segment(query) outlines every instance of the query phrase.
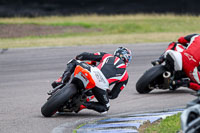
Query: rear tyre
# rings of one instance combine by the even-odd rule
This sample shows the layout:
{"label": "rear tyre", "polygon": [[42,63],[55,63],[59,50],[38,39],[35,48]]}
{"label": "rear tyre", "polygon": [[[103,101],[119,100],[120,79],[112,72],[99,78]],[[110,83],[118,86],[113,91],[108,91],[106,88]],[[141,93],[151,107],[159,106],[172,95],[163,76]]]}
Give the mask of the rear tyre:
{"label": "rear tyre", "polygon": [[58,111],[60,107],[64,105],[64,103],[70,99],[73,95],[77,93],[77,89],[75,85],[73,84],[67,84],[61,89],[56,91],[47,101],[41,108],[41,112],[43,116],[48,117],[50,117]]}
{"label": "rear tyre", "polygon": [[149,88],[149,85],[159,77],[166,71],[165,67],[161,65],[156,65],[158,66],[155,66],[146,71],[139,79],[136,84],[136,89],[138,93],[143,94],[149,93],[149,92],[153,90]]}

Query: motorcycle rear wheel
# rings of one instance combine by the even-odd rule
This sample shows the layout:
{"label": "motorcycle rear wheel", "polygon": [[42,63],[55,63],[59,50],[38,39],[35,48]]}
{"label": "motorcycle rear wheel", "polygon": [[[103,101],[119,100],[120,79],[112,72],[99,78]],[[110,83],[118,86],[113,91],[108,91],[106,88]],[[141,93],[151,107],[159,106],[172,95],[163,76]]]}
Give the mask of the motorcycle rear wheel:
{"label": "motorcycle rear wheel", "polygon": [[59,109],[59,108],[63,106],[65,102],[69,100],[73,95],[77,93],[77,89],[75,85],[73,84],[66,84],[63,88],[58,90],[53,94],[49,98],[46,102],[41,108],[41,112],[43,116],[48,117],[50,117],[56,113]]}
{"label": "motorcycle rear wheel", "polygon": [[149,93],[149,92],[153,90],[151,89],[150,88],[150,84],[163,74],[166,70],[164,66],[160,65],[156,65],[158,66],[155,66],[146,71],[139,79],[136,84],[136,89],[138,93],[143,94]]}

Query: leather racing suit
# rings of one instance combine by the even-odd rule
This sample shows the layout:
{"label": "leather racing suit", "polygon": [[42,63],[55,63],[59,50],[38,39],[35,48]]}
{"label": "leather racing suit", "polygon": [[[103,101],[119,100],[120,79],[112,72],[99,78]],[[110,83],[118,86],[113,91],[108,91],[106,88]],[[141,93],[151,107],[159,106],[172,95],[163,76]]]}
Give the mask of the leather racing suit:
{"label": "leather racing suit", "polygon": [[200,64],[199,65],[200,59],[200,51],[199,53],[200,47],[200,35],[196,34],[190,34],[190,35],[179,37],[178,42],[179,43],[172,42],[174,43],[169,44],[168,48],[165,50],[174,50],[180,52],[182,57],[182,68],[185,73],[191,80],[192,81],[188,83],[187,87],[188,87],[194,90],[200,90],[200,76],[198,68]]}
{"label": "leather racing suit", "polygon": [[198,68],[200,61],[200,35],[196,34],[192,34],[184,37],[180,37],[178,40],[178,42],[184,45],[187,45],[186,49],[180,54],[182,54],[183,68],[183,69],[186,74],[193,82],[190,82],[188,87],[194,90],[200,90],[200,75],[198,69]]}
{"label": "leather racing suit", "polygon": [[[94,65],[96,62],[96,67],[101,71],[107,80],[109,84],[109,86],[113,84],[114,84],[114,88],[113,86],[112,90],[107,90],[96,86],[92,89],[91,90],[98,102],[86,102],[82,105],[84,106],[88,109],[92,109],[98,112],[103,113],[101,112],[106,112],[108,111],[110,106],[109,101],[109,99],[114,99],[118,97],[119,93],[123,90],[126,85],[128,81],[128,74],[126,69],[126,65],[123,60],[122,61],[119,57],[103,52],[93,53],[89,53],[85,52],[78,55],[77,54],[76,59],[79,60],[89,60],[93,62]],[[68,65],[67,71],[71,70],[70,73],[73,73],[73,71],[76,65],[78,64],[76,60],[72,60]]]}

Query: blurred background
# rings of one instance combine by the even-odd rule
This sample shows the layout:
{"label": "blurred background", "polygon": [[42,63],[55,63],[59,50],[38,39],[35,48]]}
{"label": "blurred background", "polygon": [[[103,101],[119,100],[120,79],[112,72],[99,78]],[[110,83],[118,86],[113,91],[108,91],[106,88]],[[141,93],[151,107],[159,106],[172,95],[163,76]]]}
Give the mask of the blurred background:
{"label": "blurred background", "polygon": [[32,1],[26,0],[0,0],[0,15],[1,17],[24,16],[33,17],[37,16],[56,15],[63,15],[86,14],[121,14],[144,13],[168,13],[187,14],[191,14],[196,15],[200,13],[200,9],[199,7],[200,1],[196,0],[149,0],[94,0],[36,0]]}
{"label": "blurred background", "polygon": [[104,44],[120,44],[124,43],[126,44],[154,42],[168,42],[175,41],[180,36],[193,33],[200,33],[200,19],[199,15],[200,11],[199,4],[200,6],[200,1],[196,0],[162,0],[164,1],[156,0],[110,0],[109,1],[103,0],[36,0],[32,1],[26,0],[0,0],[0,48],[38,47],[55,46],[87,45]]}

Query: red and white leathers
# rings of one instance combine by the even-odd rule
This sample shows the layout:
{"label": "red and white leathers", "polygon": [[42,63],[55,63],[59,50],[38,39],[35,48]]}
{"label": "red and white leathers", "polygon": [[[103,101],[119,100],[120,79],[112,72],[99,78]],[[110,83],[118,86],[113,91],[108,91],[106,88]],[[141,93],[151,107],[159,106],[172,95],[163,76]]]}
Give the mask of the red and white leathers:
{"label": "red and white leathers", "polygon": [[[80,66],[84,68],[88,68],[89,64],[87,66],[85,62],[81,62],[78,60],[88,60],[92,61],[90,67],[90,73],[92,77],[95,81],[95,86],[92,87],[91,92],[92,90],[92,95],[94,95],[98,102],[93,102],[89,100],[82,105],[81,105],[79,110],[77,112],[85,108],[90,109],[92,109],[101,113],[108,111],[110,106],[109,101],[109,99],[114,99],[118,97],[119,93],[123,90],[126,85],[128,81],[128,74],[126,68],[127,67],[126,63],[122,59],[117,56],[114,56],[110,54],[102,52],[94,53],[89,53],[85,52],[78,55],[76,57],[77,60],[74,59],[68,62],[67,67],[62,77],[57,80],[56,82],[58,83],[62,81],[62,82],[66,83],[71,75],[75,70],[76,66]],[[112,89],[112,91],[108,90],[109,88],[112,84],[115,84]]]}
{"label": "red and white leathers", "polygon": [[[182,55],[183,65],[183,69],[186,74],[193,82],[192,81],[189,85],[189,89],[190,88],[194,90],[200,90],[200,75],[198,69],[199,64],[200,60],[200,35],[194,34],[196,35],[191,36],[187,37],[189,36],[179,38],[179,40],[184,41],[184,43],[188,41],[189,44],[188,45],[186,49],[181,53]],[[188,39],[190,40],[187,40]]]}
{"label": "red and white leathers", "polygon": [[166,48],[166,52],[168,50],[173,50],[179,52],[183,52],[184,51],[186,47],[185,46],[181,44],[176,42],[173,42],[169,44],[167,50]]}
{"label": "red and white leathers", "polygon": [[107,91],[106,88],[101,87],[103,86],[96,86],[92,89],[92,93],[96,96],[94,97],[99,101],[97,102],[85,102],[83,105],[88,109],[92,109],[96,111],[101,112],[108,111],[109,107],[109,99],[114,99],[118,97],[119,93],[123,90],[126,85],[128,81],[128,74],[126,68],[127,67],[124,61],[118,57],[107,53],[102,52],[94,53],[89,53],[85,52],[78,55],[77,55],[76,59],[81,60],[89,60],[97,63],[96,66],[96,68],[100,70],[105,77],[106,81],[107,83],[108,81],[108,86],[107,88],[113,84],[115,84],[111,91]]}
{"label": "red and white leathers", "polygon": [[109,92],[109,97],[110,99],[114,99],[118,97],[118,96],[122,89],[123,90],[126,85],[128,81],[128,74],[126,68],[127,67],[126,65],[119,57],[111,55],[112,54],[104,53],[105,52],[90,53],[85,52],[77,56],[77,59],[94,61],[98,63],[97,66],[97,68],[101,70],[101,71],[104,75],[108,81],[109,83],[109,85],[115,84],[110,93]]}
{"label": "red and white leathers", "polygon": [[176,49],[172,49],[173,47],[169,45],[169,46],[166,52],[171,49],[176,51],[180,52],[182,60],[182,68],[183,70],[186,74],[191,80],[192,82],[189,83],[189,88],[193,89],[194,90],[200,90],[200,75],[198,69],[199,64],[200,60],[200,35],[196,34],[192,34],[184,37],[180,37],[177,42],[181,44],[186,48],[181,50],[179,48],[175,50]]}

